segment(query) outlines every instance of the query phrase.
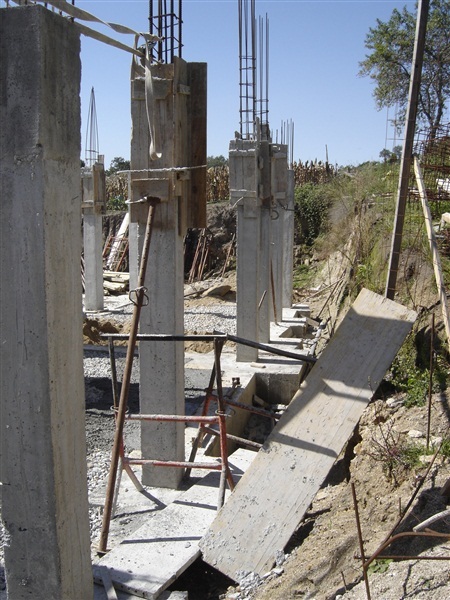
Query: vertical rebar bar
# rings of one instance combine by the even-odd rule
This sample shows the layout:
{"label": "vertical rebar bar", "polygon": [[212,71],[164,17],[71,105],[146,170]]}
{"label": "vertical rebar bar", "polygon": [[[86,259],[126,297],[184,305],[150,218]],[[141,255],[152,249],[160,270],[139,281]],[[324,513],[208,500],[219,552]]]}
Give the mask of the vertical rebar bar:
{"label": "vertical rebar bar", "polygon": [[364,581],[366,590],[367,600],[371,600],[367,569],[365,565],[366,560],[365,559],[364,546],[359,515],[357,499],[356,495],[355,486],[353,482],[351,482],[351,486],[353,501],[356,523],[362,563]]}
{"label": "vertical rebar bar", "polygon": [[182,39],[182,0],[179,0],[178,17],[178,30],[179,28],[178,35],[178,55],[181,59],[182,57],[182,46],[183,48]]}
{"label": "vertical rebar bar", "polygon": [[156,51],[152,46],[151,55],[152,61],[156,59],[158,62],[173,63],[174,58],[177,54],[181,59],[182,53],[182,0],[178,0],[178,12],[175,11],[175,0],[170,0],[170,4],[165,0],[158,0],[157,9],[156,14],[153,3],[153,0],[149,0],[149,23],[150,33],[155,33],[161,38],[156,45]]}
{"label": "vertical rebar bar", "polygon": [[98,161],[99,153],[99,141],[97,121],[95,98],[94,88],[92,86],[91,91],[89,108],[86,133],[85,152],[85,161],[86,167],[92,167],[93,164]]}
{"label": "vertical rebar bar", "polygon": [[239,44],[239,85],[240,107],[240,134],[243,139],[251,139],[254,134],[254,130],[256,113],[256,30],[255,7],[255,0],[250,0],[250,13],[249,10],[248,0],[238,0]]}

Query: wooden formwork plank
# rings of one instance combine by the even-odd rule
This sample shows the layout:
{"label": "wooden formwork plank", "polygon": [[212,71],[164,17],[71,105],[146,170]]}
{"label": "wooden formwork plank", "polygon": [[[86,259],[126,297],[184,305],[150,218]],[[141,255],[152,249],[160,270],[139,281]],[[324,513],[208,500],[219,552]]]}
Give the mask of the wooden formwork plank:
{"label": "wooden formwork plank", "polygon": [[226,504],[217,515],[208,532],[200,543],[204,560],[236,581],[251,572],[262,575],[273,567],[276,551],[282,550],[295,530],[349,437],[416,318],[416,313],[392,301],[363,289],[293,400]]}

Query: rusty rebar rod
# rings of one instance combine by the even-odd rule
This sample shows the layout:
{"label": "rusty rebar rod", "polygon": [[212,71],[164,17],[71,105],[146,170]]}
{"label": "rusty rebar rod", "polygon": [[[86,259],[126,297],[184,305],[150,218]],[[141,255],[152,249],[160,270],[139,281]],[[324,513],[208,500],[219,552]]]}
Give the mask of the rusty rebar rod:
{"label": "rusty rebar rod", "polygon": [[356,523],[361,556],[363,573],[363,578],[364,578],[367,600],[371,600],[370,590],[367,571],[363,540],[360,521],[359,514],[357,499],[356,495],[355,486],[353,482],[351,482],[351,486],[354,508]]}
{"label": "rusty rebar rod", "polygon": [[135,293],[134,307],[128,346],[118,409],[116,419],[116,425],[105,502],[99,545],[99,552],[106,552],[113,504],[114,493],[120,456],[123,443],[123,430],[127,407],[131,378],[134,354],[141,310],[146,297],[145,278],[154,219],[155,205],[160,202],[158,198],[147,197],[143,200],[149,203],[149,207],[139,272],[138,283]]}
{"label": "rusty rebar rod", "polygon": [[[369,559],[364,559],[364,568],[367,569],[374,560],[378,558],[390,558],[400,560],[420,560],[421,556],[407,556],[406,558],[402,558],[399,556],[382,555],[381,552],[394,542],[405,537],[432,537],[450,540],[450,534],[446,534],[434,531],[420,532],[408,532],[410,531],[397,534],[387,540],[373,553]],[[427,556],[426,560],[430,560],[432,558]]]}

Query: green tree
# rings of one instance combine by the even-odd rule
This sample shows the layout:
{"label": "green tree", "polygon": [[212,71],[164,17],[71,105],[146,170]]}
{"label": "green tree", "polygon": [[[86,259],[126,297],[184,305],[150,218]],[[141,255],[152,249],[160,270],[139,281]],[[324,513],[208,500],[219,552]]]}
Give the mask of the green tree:
{"label": "green tree", "polygon": [[111,175],[116,172],[121,171],[129,170],[130,168],[130,160],[126,160],[122,157],[114,157],[110,164],[110,168],[106,171],[106,175]]}
{"label": "green tree", "polygon": [[385,163],[390,162],[395,162],[399,161],[401,156],[402,148],[401,146],[395,146],[392,151],[386,148],[380,151],[379,155],[383,160]]}
{"label": "green tree", "polygon": [[207,164],[208,168],[213,167],[219,167],[228,165],[228,160],[222,155],[218,155],[220,156],[208,156],[207,159]]}
{"label": "green tree", "polygon": [[[360,64],[359,76],[370,76],[376,83],[374,95],[378,109],[398,105],[400,125],[405,121],[413,54],[416,24],[416,14],[410,13],[405,5],[401,12],[395,9],[387,23],[377,19],[377,26],[370,29],[366,37],[365,46],[370,52]],[[433,131],[439,127],[445,114],[446,104],[450,95],[450,0],[432,0],[430,4],[426,36],[417,119],[418,123],[428,126]]]}
{"label": "green tree", "polygon": [[379,153],[380,158],[382,158],[384,162],[388,162],[391,158],[392,156],[392,152],[389,150],[385,148]]}

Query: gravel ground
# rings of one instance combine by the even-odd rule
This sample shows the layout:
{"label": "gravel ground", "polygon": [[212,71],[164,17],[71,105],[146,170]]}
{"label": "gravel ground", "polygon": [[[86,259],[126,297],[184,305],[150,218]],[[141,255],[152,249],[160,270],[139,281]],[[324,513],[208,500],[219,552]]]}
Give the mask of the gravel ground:
{"label": "gravel ground", "polygon": [[[225,333],[236,334],[236,304],[233,302],[227,302],[217,303],[209,302],[204,304],[193,306],[192,301],[188,301],[184,312],[185,331],[191,333],[196,332],[211,332],[215,330],[222,331]],[[105,302],[106,310],[101,312],[91,313],[86,314],[89,317],[107,319],[121,323],[127,322],[131,320],[133,309],[133,304],[128,300],[128,296],[119,296],[117,297],[107,298]]]}

